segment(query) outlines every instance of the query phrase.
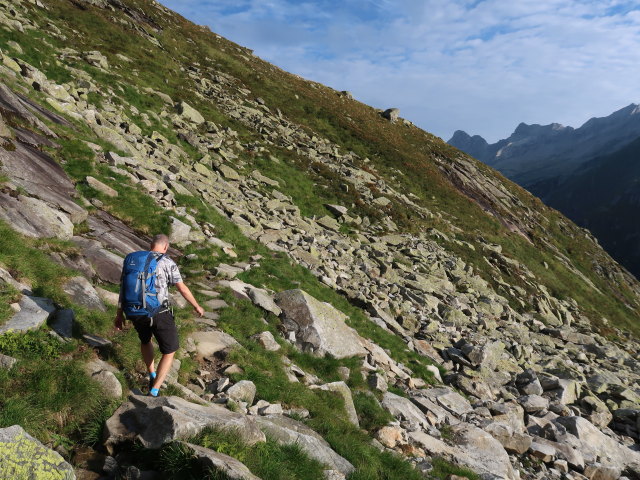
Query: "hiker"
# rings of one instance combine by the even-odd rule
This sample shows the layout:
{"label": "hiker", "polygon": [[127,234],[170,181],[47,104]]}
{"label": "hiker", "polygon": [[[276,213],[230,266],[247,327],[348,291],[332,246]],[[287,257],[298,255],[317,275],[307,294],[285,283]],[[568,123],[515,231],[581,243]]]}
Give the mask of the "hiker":
{"label": "hiker", "polygon": [[[180,294],[194,307],[199,316],[203,317],[204,311],[183,281],[176,263],[166,255],[169,245],[169,239],[166,235],[158,234],[153,237],[149,252],[145,251],[130,253],[125,259],[121,278],[120,297],[115,323],[116,330],[122,330],[125,317],[132,321],[141,342],[141,353],[149,375],[149,395],[158,396],[159,390],[171,367],[175,352],[179,347],[178,333],[169,299],[168,287],[175,285]],[[151,340],[152,334],[157,341],[162,357],[158,364],[156,372],[154,365],[154,347]]]}

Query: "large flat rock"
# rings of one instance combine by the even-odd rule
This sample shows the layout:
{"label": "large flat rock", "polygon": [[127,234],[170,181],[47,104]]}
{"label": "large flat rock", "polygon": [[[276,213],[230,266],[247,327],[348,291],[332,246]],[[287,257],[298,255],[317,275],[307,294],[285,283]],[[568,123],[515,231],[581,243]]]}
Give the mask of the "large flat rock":
{"label": "large flat rock", "polygon": [[348,475],[355,470],[352,464],[333,450],[327,442],[317,433],[302,423],[280,415],[269,415],[262,417],[256,417],[256,421],[264,432],[281,444],[294,444],[298,446],[311,457],[328,466],[332,469],[340,471],[343,475]]}
{"label": "large flat rock", "polygon": [[95,270],[98,277],[102,280],[110,283],[119,284],[121,278],[122,266],[124,258],[119,256],[112,252],[104,248],[100,242],[82,237],[74,236],[71,240],[81,251],[82,254]]}
{"label": "large flat rock", "polygon": [[23,144],[27,139],[30,143],[47,144],[47,140],[27,131],[21,133],[22,142],[17,142],[15,151],[9,152],[0,148],[0,172],[9,177],[13,183],[22,188],[31,196],[36,197],[64,212],[73,223],[79,223],[85,220],[88,214],[86,210],[78,205],[74,200],[77,196],[75,186],[59,164],[51,157],[34,146]]}
{"label": "large flat rock", "polygon": [[90,282],[84,276],[77,276],[69,279],[63,286],[64,291],[72,300],[76,304],[81,305],[91,310],[98,310],[103,312],[107,310],[102,300]]}
{"label": "large flat rock", "polygon": [[65,240],[70,239],[73,235],[74,226],[68,215],[60,210],[51,207],[45,202],[39,199],[22,195],[13,196],[6,193],[0,192],[0,218],[21,234],[34,238],[46,238],[53,237]]}
{"label": "large flat rock", "polygon": [[36,329],[43,325],[47,321],[49,317],[56,309],[52,300],[47,298],[28,296],[24,295],[19,303],[21,310],[12,316],[4,325],[0,326],[0,335],[10,331],[23,332]]}
{"label": "large flat rock", "polygon": [[61,455],[54,451],[45,447],[42,443],[25,432],[23,428],[18,425],[0,429],[0,479],[39,479],[62,480],[75,480],[76,476],[73,467],[63,459]]}
{"label": "large flat rock", "polygon": [[426,427],[430,425],[424,413],[413,403],[408,399],[395,394],[391,392],[386,392],[382,399],[382,406],[397,419],[406,421],[415,426]]}
{"label": "large flat rock", "polygon": [[235,431],[248,444],[265,441],[265,437],[252,417],[231,411],[221,406],[211,404],[206,406],[192,403],[178,397],[153,397],[130,395],[129,401],[120,406],[111,418],[107,420],[104,431],[105,446],[111,453],[118,444],[127,441],[136,440],[142,443],[146,448],[157,449],[170,442],[189,438],[198,434],[207,426],[211,426]]}
{"label": "large flat rock", "polygon": [[362,339],[357,332],[345,323],[347,316],[327,303],[321,302],[303,291],[296,289],[278,293],[275,298],[275,302],[282,310],[281,318],[284,328],[295,336],[296,345],[302,350],[318,356],[329,354],[336,358],[343,358],[357,356],[365,356],[368,352],[362,345]]}

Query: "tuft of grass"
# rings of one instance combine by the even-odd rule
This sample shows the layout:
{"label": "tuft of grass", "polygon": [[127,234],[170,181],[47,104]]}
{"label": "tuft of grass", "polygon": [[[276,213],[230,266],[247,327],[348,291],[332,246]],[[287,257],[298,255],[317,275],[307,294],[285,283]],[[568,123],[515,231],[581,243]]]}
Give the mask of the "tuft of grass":
{"label": "tuft of grass", "polygon": [[380,428],[389,424],[394,418],[389,412],[384,409],[372,394],[361,392],[356,392],[353,396],[354,405],[358,415],[360,426],[366,430],[372,433]]}
{"label": "tuft of grass", "polygon": [[453,464],[439,457],[435,457],[432,461],[433,469],[430,473],[431,476],[440,479],[448,478],[449,475],[455,475],[473,480],[480,480],[479,476],[470,470]]}

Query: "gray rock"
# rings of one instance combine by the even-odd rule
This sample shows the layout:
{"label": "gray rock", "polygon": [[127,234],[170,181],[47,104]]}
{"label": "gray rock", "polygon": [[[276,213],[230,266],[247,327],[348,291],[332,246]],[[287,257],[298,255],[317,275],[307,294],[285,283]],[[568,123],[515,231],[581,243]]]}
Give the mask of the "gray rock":
{"label": "gray rock", "polygon": [[169,237],[171,243],[178,244],[183,244],[189,240],[189,235],[191,231],[191,226],[174,217],[170,217],[171,219],[171,232]]}
{"label": "gray rock", "polygon": [[147,448],[156,449],[169,442],[195,436],[207,426],[211,426],[234,431],[247,443],[252,445],[258,442],[265,441],[265,437],[251,417],[236,413],[217,405],[199,405],[177,397],[152,397],[131,395],[128,402],[124,403],[105,424],[104,433],[105,446],[111,454],[117,444],[138,439]]}
{"label": "gray rock", "polygon": [[205,122],[204,117],[195,109],[185,102],[180,102],[176,108],[181,117],[186,120],[192,123],[197,124],[201,124]]}
{"label": "gray rock", "polygon": [[530,454],[535,457],[539,459],[543,462],[548,463],[552,462],[555,458],[556,454],[556,450],[553,446],[535,441],[533,441],[529,449]]}
{"label": "gray rock", "polygon": [[109,340],[94,334],[84,334],[82,337],[84,341],[92,347],[100,349],[104,349],[108,348],[112,346],[112,342]]}
{"label": "gray rock", "polygon": [[615,480],[619,479],[621,475],[621,471],[619,468],[610,466],[604,466],[600,464],[592,464],[585,466],[583,474],[590,480]]}
{"label": "gray rock", "polygon": [[319,386],[319,389],[334,392],[338,394],[344,399],[345,407],[349,421],[356,426],[359,427],[359,422],[357,412],[354,405],[351,390],[344,381],[330,383]]}
{"label": "gray rock", "polygon": [[188,336],[195,341],[197,354],[203,357],[209,357],[220,351],[222,351],[239,345],[237,341],[232,336],[220,331],[201,331],[192,333]]}
{"label": "gray rock", "polygon": [[8,427],[0,429],[0,446],[2,450],[0,457],[0,474],[3,479],[40,479],[75,480],[74,468],[58,453],[45,447],[42,443],[25,432],[23,428],[18,425]]}
{"label": "gray rock", "polygon": [[103,312],[107,310],[99,295],[88,280],[82,276],[77,276],[69,279],[63,286],[63,290],[71,299],[75,303],[83,306],[91,310],[98,310]]}
{"label": "gray rock", "polygon": [[27,285],[20,282],[16,281],[13,277],[8,271],[1,267],[0,268],[0,283],[5,283],[16,289],[18,291],[26,295],[32,295],[31,288]]}
{"label": "gray rock", "polygon": [[272,351],[277,351],[281,349],[281,346],[277,342],[273,336],[270,331],[266,331],[259,334],[253,335],[251,338],[257,341],[265,350]]}
{"label": "gray rock", "polygon": [[388,392],[388,383],[385,377],[379,373],[375,372],[368,376],[368,383],[371,389],[376,390],[382,392]]}
{"label": "gray rock", "polygon": [[19,302],[20,311],[13,315],[4,325],[0,326],[0,334],[10,331],[21,332],[37,329],[44,324],[52,313],[56,310],[52,300],[45,298],[28,296],[24,295]]}
{"label": "gray rock", "polygon": [[311,457],[333,469],[338,471],[345,475],[352,473],[355,469],[352,464],[332,450],[328,443],[317,433],[305,425],[287,417],[270,415],[263,417],[256,417],[256,421],[262,430],[281,444],[294,444],[298,446]]}
{"label": "gray rock", "polygon": [[543,393],[543,389],[535,371],[529,369],[524,372],[516,376],[516,385],[521,392],[525,395],[540,395]]}
{"label": "gray rock", "polygon": [[18,360],[17,359],[0,353],[0,368],[10,370],[15,364]]}
{"label": "gray rock", "polygon": [[469,401],[456,392],[449,388],[442,387],[440,388],[432,388],[421,391],[421,395],[422,395],[435,401],[448,411],[458,416],[462,416],[474,410]]}
{"label": "gray rock", "polygon": [[527,395],[522,397],[518,398],[518,402],[523,406],[524,410],[528,413],[536,413],[544,410],[549,407],[549,400],[539,395]]}
{"label": "gray rock", "polygon": [[87,176],[85,179],[86,183],[91,187],[107,196],[112,197],[117,197],[118,193],[116,190],[91,176]]}
{"label": "gray rock", "polygon": [[484,427],[484,430],[489,433],[502,444],[506,451],[510,453],[521,454],[525,453],[530,447],[532,443],[532,437],[528,435],[520,433],[514,433],[512,429],[507,425],[498,422],[494,422]]}
{"label": "gray rock", "polygon": [[52,237],[67,240],[73,236],[73,224],[67,215],[59,210],[52,208],[45,202],[36,198],[20,195],[16,197],[0,192],[0,219],[9,224],[13,229],[26,236],[36,238],[47,238]]}
{"label": "gray rock", "polygon": [[328,303],[322,303],[301,290],[289,290],[276,295],[275,301],[282,310],[282,320],[283,326],[287,332],[292,332],[295,338],[296,345],[304,351],[307,351],[319,356],[329,354],[336,358],[343,358],[355,356],[365,356],[368,352],[362,345],[360,336],[351,328],[346,325],[345,321],[347,317]]}
{"label": "gray rock", "polygon": [[53,320],[50,325],[53,330],[59,335],[64,338],[71,338],[73,335],[73,327],[75,319],[75,312],[71,309],[62,309],[57,311],[56,310]]}
{"label": "gray rock", "polygon": [[397,121],[399,117],[400,110],[397,108],[390,108],[386,110],[382,113],[383,117],[389,120],[393,123]]}
{"label": "gray rock", "polygon": [[272,296],[268,295],[264,290],[253,287],[247,289],[247,293],[249,297],[254,304],[271,313],[279,317],[282,312],[282,310],[278,307],[274,301]]}
{"label": "gray rock", "polygon": [[205,470],[209,470],[218,471],[224,474],[226,478],[233,480],[260,480],[258,476],[253,475],[246,465],[234,458],[224,454],[196,445],[185,442],[179,442],[188,448],[192,453],[194,458],[203,466]]}
{"label": "gray rock", "polygon": [[429,422],[421,410],[408,399],[387,391],[382,398],[382,406],[394,416],[398,419],[404,420],[413,425],[425,427],[429,427]]}
{"label": "gray rock", "polygon": [[98,359],[94,359],[86,364],[85,368],[88,374],[101,385],[105,394],[109,398],[121,398],[123,393],[122,386],[114,373],[116,369],[104,361]]}
{"label": "gray rock", "polygon": [[252,405],[255,398],[256,392],[256,388],[255,384],[251,381],[247,380],[242,380],[230,387],[226,392],[229,398],[237,403],[241,402],[245,402],[249,405]]}
{"label": "gray rock", "polygon": [[492,474],[499,479],[514,480],[518,478],[513,469],[508,455],[500,443],[489,434],[478,428],[468,424],[461,424],[452,427],[453,439],[458,451],[456,457],[456,461],[465,465],[480,474]]}
{"label": "gray rock", "polygon": [[581,417],[574,416],[558,417],[555,422],[565,427],[567,431],[576,437],[579,441],[577,448],[583,456],[586,461],[595,461],[596,457],[604,465],[622,468],[630,464],[640,465],[640,453],[634,451],[603,433],[596,427],[587,420]]}
{"label": "gray rock", "polygon": [[82,253],[94,268],[99,278],[104,281],[115,284],[119,284],[121,277],[123,258],[103,248],[100,242],[80,237],[72,237],[72,242],[80,249]]}

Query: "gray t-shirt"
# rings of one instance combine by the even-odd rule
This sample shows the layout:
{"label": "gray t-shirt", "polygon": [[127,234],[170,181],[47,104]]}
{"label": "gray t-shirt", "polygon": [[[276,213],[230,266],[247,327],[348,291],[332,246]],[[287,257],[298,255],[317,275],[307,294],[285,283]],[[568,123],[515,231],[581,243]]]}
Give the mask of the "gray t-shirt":
{"label": "gray t-shirt", "polygon": [[158,299],[161,304],[164,302],[169,300],[169,295],[168,288],[178,283],[183,281],[177,265],[172,259],[165,255],[158,262],[156,273],[156,290],[158,295]]}

